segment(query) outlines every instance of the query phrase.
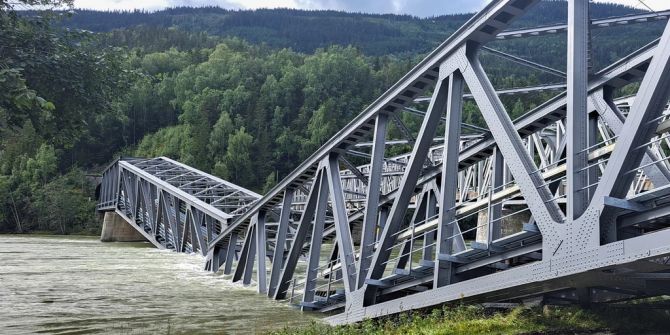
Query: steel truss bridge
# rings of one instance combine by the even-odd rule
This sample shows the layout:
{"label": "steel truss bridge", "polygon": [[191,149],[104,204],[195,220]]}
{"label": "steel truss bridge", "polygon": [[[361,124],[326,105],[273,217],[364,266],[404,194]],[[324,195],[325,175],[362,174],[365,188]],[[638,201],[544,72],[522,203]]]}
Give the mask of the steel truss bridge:
{"label": "steel truss bridge", "polygon": [[[521,302],[540,299],[548,302],[607,303],[670,294],[670,116],[666,107],[670,91],[670,25],[657,40],[595,73],[589,66],[591,30],[669,19],[670,11],[590,21],[587,0],[569,0],[568,24],[509,31],[509,25],[528,11],[538,0],[494,0],[463,26],[267,194],[263,196],[166,158],[117,160],[104,173],[98,210],[117,212],[157,247],[203,254],[207,269],[248,285],[253,284],[270,299],[287,300],[305,309],[329,313],[328,322],[339,324],[453,302]],[[546,35],[567,34],[566,73],[486,47],[489,42]],[[496,91],[478,58],[482,52],[492,53],[518,64],[555,75],[564,84]],[[498,96],[543,90],[558,90],[557,95],[513,121]],[[463,99],[474,99],[486,126],[469,125],[462,122]],[[409,131],[398,116],[409,112],[423,119],[418,135]],[[615,99],[618,89],[639,82],[639,92],[634,96]],[[402,143],[412,150],[401,156],[387,157],[386,149]],[[405,135],[402,139],[387,139],[391,123]]]}

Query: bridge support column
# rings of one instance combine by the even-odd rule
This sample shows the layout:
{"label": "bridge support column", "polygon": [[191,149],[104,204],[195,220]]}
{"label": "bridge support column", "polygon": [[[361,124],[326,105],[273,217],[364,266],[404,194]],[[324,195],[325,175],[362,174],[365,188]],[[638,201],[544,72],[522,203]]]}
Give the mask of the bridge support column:
{"label": "bridge support column", "polygon": [[103,242],[141,242],[146,241],[146,238],[118,214],[110,211],[111,212],[105,212],[103,222],[102,232],[100,240]]}

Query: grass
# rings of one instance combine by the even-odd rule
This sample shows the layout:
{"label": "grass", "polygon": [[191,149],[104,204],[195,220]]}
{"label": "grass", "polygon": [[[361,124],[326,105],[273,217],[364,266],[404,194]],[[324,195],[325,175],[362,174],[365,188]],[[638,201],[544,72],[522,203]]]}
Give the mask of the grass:
{"label": "grass", "polygon": [[630,334],[668,334],[670,330],[670,314],[668,310],[654,309],[599,307],[586,310],[575,307],[527,308],[521,307],[504,311],[494,311],[475,306],[459,306],[433,310],[431,313],[407,313],[378,320],[368,320],[352,325],[332,327],[321,323],[314,323],[304,328],[288,328],[271,334],[278,335],[338,335],[361,334],[441,334],[447,335],[506,334],[580,334],[603,333]]}

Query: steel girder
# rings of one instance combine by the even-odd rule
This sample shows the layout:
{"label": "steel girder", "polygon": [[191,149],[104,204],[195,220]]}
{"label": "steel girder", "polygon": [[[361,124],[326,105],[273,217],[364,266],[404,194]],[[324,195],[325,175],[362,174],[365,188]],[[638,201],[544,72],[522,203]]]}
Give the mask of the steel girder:
{"label": "steel girder", "polygon": [[[608,18],[593,20],[589,23],[591,29],[605,28],[609,27],[652,22],[657,21],[667,21],[670,17],[670,10],[669,10],[655,12],[634,14],[618,17]],[[548,35],[566,33],[568,29],[568,25],[564,24],[556,25],[524,29],[511,30],[498,34],[496,38],[499,40],[515,39]]]}
{"label": "steel girder", "polygon": [[[159,166],[151,178],[121,160],[110,168],[103,179],[100,209],[120,208],[130,222],[162,222],[154,225],[183,250],[192,249],[206,253],[208,268],[217,272],[219,268],[250,285],[255,266],[258,291],[275,299],[287,299],[305,309],[331,313],[330,323],[344,323],[457,301],[510,302],[537,297],[603,302],[666,294],[670,291],[662,283],[670,269],[665,260],[670,254],[670,176],[667,153],[670,149],[666,106],[669,90],[670,27],[658,40],[588,77],[585,69],[589,28],[667,19],[667,13],[588,21],[587,0],[570,0],[569,25],[505,32],[506,28],[538,0],[495,0],[488,5],[265,196],[236,210],[232,204],[226,218],[212,209],[218,200],[183,198],[182,192],[205,186],[194,194],[207,194],[202,173],[175,174],[182,166]],[[494,89],[477,57],[488,41],[561,32],[569,33],[567,84],[551,88],[567,90],[512,122],[498,96],[513,91]],[[385,157],[385,148],[398,142],[388,138],[388,121],[403,129],[397,115],[407,111],[424,119],[419,133],[403,132],[412,152],[396,157]],[[205,212],[220,223],[211,229],[205,224],[207,250],[197,249],[178,224],[198,217]],[[475,129],[461,123],[462,99],[469,97],[475,101],[485,121],[471,135],[460,131]],[[143,179],[164,186],[156,203],[161,220],[152,219],[144,208],[155,191],[143,185]],[[614,90],[641,79],[637,98],[613,99]],[[118,197],[114,197],[114,169],[118,169]],[[444,136],[435,141],[439,123],[445,123]],[[185,206],[192,209],[181,216],[171,214]],[[364,159],[370,164],[354,165]],[[430,91],[431,98],[420,97]]]}

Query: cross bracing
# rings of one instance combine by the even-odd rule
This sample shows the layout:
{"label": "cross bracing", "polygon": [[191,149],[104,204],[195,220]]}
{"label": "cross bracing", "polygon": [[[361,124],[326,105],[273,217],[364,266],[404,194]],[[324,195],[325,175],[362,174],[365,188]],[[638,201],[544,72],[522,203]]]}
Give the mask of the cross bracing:
{"label": "cross bracing", "polygon": [[[664,11],[652,12],[648,13],[634,14],[618,17],[599,19],[591,21],[591,29],[607,28],[609,27],[643,23],[658,21],[667,21],[670,17],[670,10],[666,10]],[[511,30],[505,31],[497,35],[495,39],[502,40],[520,38],[532,37],[555,34],[566,33],[568,29],[568,24],[560,24],[558,25],[554,25],[532,28]]]}
{"label": "cross bracing", "polygon": [[[669,19],[665,12],[590,21],[587,0],[569,0],[568,25],[509,31],[506,27],[529,10],[536,0],[495,0],[483,9],[267,194],[250,200],[252,194],[228,184],[219,192],[209,176],[168,161],[143,163],[122,159],[105,172],[100,208],[119,212],[138,227],[153,226],[182,251],[198,251],[207,255],[207,268],[232,276],[231,280],[255,285],[260,293],[330,315],[329,322],[344,323],[457,301],[516,302],[533,298],[570,300],[575,302],[602,303],[666,294],[670,268],[665,260],[670,256],[670,174],[667,154],[670,150],[667,104],[670,87],[670,27],[656,41],[592,74],[588,66],[590,29]],[[516,90],[495,90],[478,58],[489,42],[553,33],[568,33],[566,83],[549,86],[560,93],[513,121],[498,96],[546,90],[548,85]],[[462,123],[462,104],[465,97],[476,102],[484,124],[473,125]],[[405,128],[398,115],[407,112],[423,120],[418,134]],[[641,86],[634,97],[615,98],[616,90],[636,82]],[[400,144],[412,147],[406,154],[387,158],[385,147]],[[166,209],[160,220],[152,219],[152,203]],[[395,124],[404,138],[388,138],[389,123]]]}
{"label": "cross bracing", "polygon": [[158,248],[175,250],[181,252],[199,252],[206,256],[211,241],[218,236],[219,232],[241,214],[255,201],[260,198],[258,194],[165,157],[151,159],[123,158],[114,162],[103,174],[98,210],[105,211],[114,210],[130,223]]}

